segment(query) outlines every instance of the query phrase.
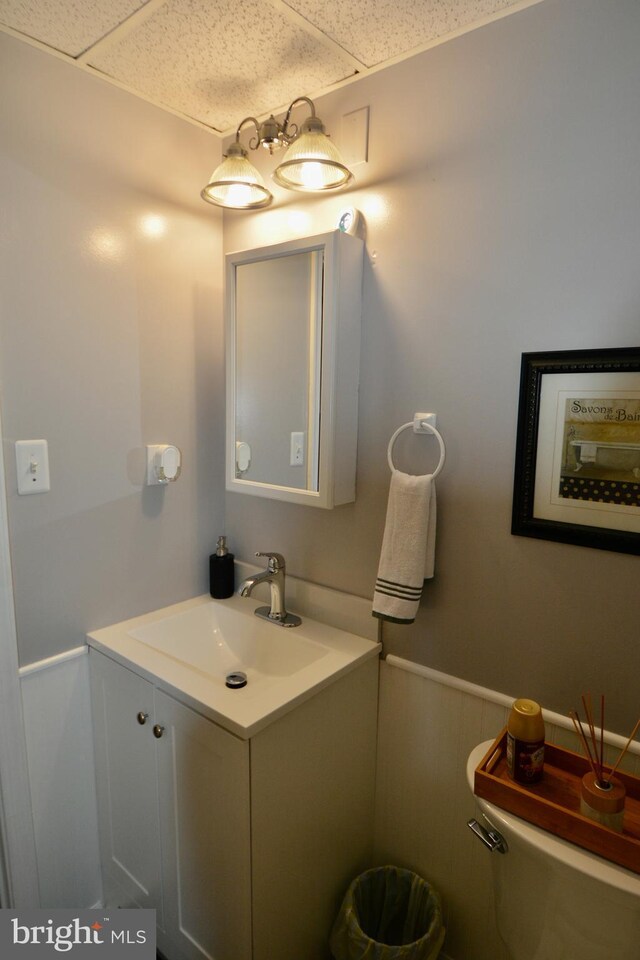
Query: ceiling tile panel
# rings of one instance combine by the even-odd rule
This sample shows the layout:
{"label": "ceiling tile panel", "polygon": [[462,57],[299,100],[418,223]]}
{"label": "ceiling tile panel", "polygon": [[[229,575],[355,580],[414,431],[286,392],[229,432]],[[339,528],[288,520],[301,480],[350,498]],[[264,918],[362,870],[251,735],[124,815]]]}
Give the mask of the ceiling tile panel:
{"label": "ceiling tile panel", "polygon": [[0,23],[67,54],[76,57],[144,5],[144,0],[0,0]]}
{"label": "ceiling tile panel", "polygon": [[424,45],[486,18],[520,1],[518,0],[358,0],[354,3],[350,0],[284,0],[290,7],[364,63],[370,67]]}
{"label": "ceiling tile panel", "polygon": [[308,95],[355,73],[351,62],[339,52],[331,49],[264,0],[169,0],[134,30],[88,57],[90,64],[156,102],[195,118],[220,131],[234,127],[247,115],[260,116],[289,103],[297,96]]}

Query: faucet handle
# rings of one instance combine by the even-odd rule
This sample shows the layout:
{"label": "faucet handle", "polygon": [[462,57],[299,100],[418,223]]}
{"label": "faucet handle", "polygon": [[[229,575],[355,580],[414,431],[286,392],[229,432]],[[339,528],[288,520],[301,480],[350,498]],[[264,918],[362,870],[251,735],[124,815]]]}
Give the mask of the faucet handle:
{"label": "faucet handle", "polygon": [[286,565],[284,556],[279,553],[273,552],[256,552],[256,557],[264,557],[269,559],[269,569],[273,572],[284,571]]}

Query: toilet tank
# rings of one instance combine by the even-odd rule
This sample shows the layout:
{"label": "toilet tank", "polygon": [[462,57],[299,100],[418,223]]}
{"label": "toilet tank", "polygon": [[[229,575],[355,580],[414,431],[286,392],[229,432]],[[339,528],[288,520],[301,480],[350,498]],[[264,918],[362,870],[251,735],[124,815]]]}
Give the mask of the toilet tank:
{"label": "toilet tank", "polygon": [[[508,850],[505,854],[486,851],[492,862],[496,917],[499,932],[513,960],[640,960],[640,876],[526,822],[482,798],[475,799],[488,829],[497,830],[507,842]],[[473,750],[467,763],[467,780],[473,793],[474,771],[491,745],[489,740]]]}

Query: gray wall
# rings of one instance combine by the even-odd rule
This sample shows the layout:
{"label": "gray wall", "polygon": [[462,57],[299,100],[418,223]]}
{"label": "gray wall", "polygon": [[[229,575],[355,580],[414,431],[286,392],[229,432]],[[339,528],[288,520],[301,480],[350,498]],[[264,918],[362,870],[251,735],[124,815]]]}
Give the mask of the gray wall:
{"label": "gray wall", "polygon": [[[419,618],[413,627],[384,627],[388,650],[495,689],[532,696],[564,713],[585,689],[608,694],[611,728],[628,731],[638,714],[638,557],[512,537],[509,532],[519,363],[522,351],[636,345],[640,342],[640,179],[639,175],[640,7],[634,0],[546,0],[539,4],[342,89],[319,102],[319,112],[339,144],[341,114],[370,105],[370,163],[356,169],[357,188],[338,197],[296,200],[277,190],[278,207],[255,214],[225,214],[225,249],[235,250],[331,230],[342,207],[355,203],[367,220],[359,432],[357,502],[329,512],[228,493],[225,529],[236,554],[249,560],[257,548],[282,550],[293,574],[365,596],[373,594],[388,488],[386,445],[393,430],[420,409],[436,410],[447,445],[448,462],[439,482],[437,578],[427,586]],[[221,150],[209,135],[10,37],[1,36],[0,171],[2,177],[0,363],[11,537],[21,661],[26,663],[81,643],[86,630],[206,590],[206,558],[223,524],[222,262],[219,215],[197,197]],[[51,494],[19,498],[14,490],[13,440],[48,438],[53,482]],[[144,443],[175,442],[184,450],[184,476],[169,489],[143,488],[140,458]],[[397,451],[407,471],[428,468],[427,440]],[[164,215],[167,232],[154,240],[139,231],[144,213]]]}
{"label": "gray wall", "polygon": [[[3,195],[0,235],[1,261],[0,369],[10,530],[20,659],[25,664],[83,643],[86,631],[207,590],[207,558],[223,523],[223,396],[221,216],[199,200],[198,192],[220,157],[220,144],[213,136],[21,42],[0,33],[0,179]],[[15,486],[15,439],[48,439],[52,492],[19,498]],[[143,487],[145,443],[176,443],[183,451],[183,475],[170,487]]]}
{"label": "gray wall", "polygon": [[[531,696],[565,714],[586,690],[607,693],[610,727],[627,733],[638,716],[640,557],[511,536],[510,524],[520,356],[525,351],[626,346],[640,344],[640,110],[640,4],[635,0],[548,0],[360,81],[319,101],[318,111],[339,145],[342,114],[370,105],[369,164],[356,169],[357,187],[345,195],[282,206],[252,215],[225,214],[224,247],[236,250],[332,229],[342,208],[353,203],[365,213],[367,229],[359,422],[357,501],[329,512],[229,493],[225,502],[231,548],[247,559],[258,549],[284,552],[292,574],[364,596],[372,596],[383,529],[389,478],[385,451],[392,431],[420,410],[435,410],[447,447],[447,465],[438,481],[437,578],[427,586],[416,624],[383,628],[389,651],[508,694]],[[408,473],[428,468],[427,443],[422,437],[397,455]]]}

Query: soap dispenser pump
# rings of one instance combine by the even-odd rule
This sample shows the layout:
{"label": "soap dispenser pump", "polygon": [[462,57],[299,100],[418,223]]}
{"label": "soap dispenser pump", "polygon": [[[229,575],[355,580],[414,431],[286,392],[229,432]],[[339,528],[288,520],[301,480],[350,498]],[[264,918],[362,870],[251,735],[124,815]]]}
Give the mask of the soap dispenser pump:
{"label": "soap dispenser pump", "polygon": [[210,576],[210,595],[216,599],[225,599],[231,597],[234,592],[234,555],[228,551],[225,535],[218,537],[216,553],[210,556],[209,568]]}

